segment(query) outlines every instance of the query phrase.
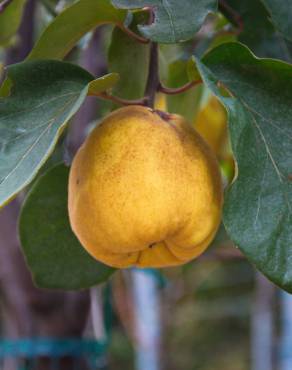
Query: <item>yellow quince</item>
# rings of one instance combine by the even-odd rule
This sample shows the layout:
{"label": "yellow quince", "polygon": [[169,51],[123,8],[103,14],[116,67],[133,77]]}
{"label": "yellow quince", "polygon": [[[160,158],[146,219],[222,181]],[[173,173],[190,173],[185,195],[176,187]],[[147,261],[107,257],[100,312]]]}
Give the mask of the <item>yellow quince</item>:
{"label": "yellow quince", "polygon": [[222,203],[222,189],[220,172],[215,155],[199,134],[180,116],[156,111],[143,106],[129,106],[115,111],[105,118],[91,133],[74,158],[70,172],[69,185],[69,213],[72,229],[86,250],[97,260],[114,267],[123,268],[131,266],[144,267],[163,267],[183,264],[198,256],[205,250],[212,240],[220,223]]}

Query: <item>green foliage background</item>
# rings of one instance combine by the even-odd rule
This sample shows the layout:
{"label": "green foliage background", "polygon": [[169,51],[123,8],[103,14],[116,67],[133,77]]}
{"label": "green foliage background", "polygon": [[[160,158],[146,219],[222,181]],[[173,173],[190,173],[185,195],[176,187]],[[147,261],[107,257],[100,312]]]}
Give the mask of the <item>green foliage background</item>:
{"label": "green foliage background", "polygon": [[[180,95],[167,97],[168,111],[182,114],[193,123],[201,104],[204,89],[209,89],[219,98],[228,111],[230,140],[238,171],[232,185],[226,191],[223,221],[229,237],[248,259],[270,279],[287,291],[292,291],[291,226],[291,166],[292,162],[291,143],[292,132],[291,117],[291,76],[291,30],[292,8],[288,2],[274,0],[237,2],[232,0],[225,1],[203,0],[194,2],[189,0],[162,2],[155,0],[136,1],[120,0],[80,0],[75,2],[67,2],[63,10],[54,14],[41,31],[27,60],[9,68],[1,89],[0,112],[0,202],[2,206],[29,186],[53,151],[62,132],[88,95],[115,94],[121,98],[131,99],[143,97],[148,74],[150,42],[159,42],[160,75],[162,82],[170,87],[178,87],[199,79],[203,79],[203,86],[195,87]],[[46,232],[37,224],[41,218],[33,218],[35,194],[45,194],[51,179],[48,173],[47,184],[38,180],[30,193],[30,207],[24,207],[20,222],[20,230],[25,254],[33,274],[38,276],[39,285],[50,286],[48,275],[36,256],[33,234],[26,231],[36,229],[41,240]],[[73,57],[76,50],[81,50],[94,29],[101,25],[107,54],[105,73],[113,72],[96,78],[78,65],[79,60]],[[4,47],[13,42],[23,9],[23,1],[13,0],[0,15],[0,44]],[[58,288],[68,288],[67,278],[58,277]],[[67,229],[68,240],[61,241],[69,247],[72,236]],[[73,284],[71,288],[87,287],[88,283]],[[48,256],[54,258],[53,248],[47,247]],[[113,105],[104,105],[103,113],[112,109]],[[44,203],[43,212],[50,212]],[[76,262],[79,257],[72,252]],[[152,8],[152,19],[148,10]],[[55,198],[56,206],[60,199]],[[269,57],[277,59],[258,59]]]}

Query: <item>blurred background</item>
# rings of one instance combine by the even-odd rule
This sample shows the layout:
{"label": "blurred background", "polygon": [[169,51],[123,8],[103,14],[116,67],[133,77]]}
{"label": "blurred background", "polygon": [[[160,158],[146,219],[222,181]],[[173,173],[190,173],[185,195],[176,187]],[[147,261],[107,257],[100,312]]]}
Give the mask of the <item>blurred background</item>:
{"label": "blurred background", "polygon": [[[277,289],[250,265],[228,238],[222,225],[210,249],[197,260],[182,267],[163,270],[126,270],[115,273],[108,283],[88,291],[74,292],[46,291],[35,288],[21,252],[17,232],[18,215],[25,194],[23,193],[0,212],[0,369],[9,370],[59,369],[158,370],[292,370],[292,300],[289,295]],[[225,111],[205,88],[197,87],[176,99],[157,96],[157,108],[186,114],[194,125],[214,149],[220,162],[225,185],[231,182],[234,172],[234,165],[227,135]],[[40,0],[23,1],[23,11],[14,31],[7,35],[0,16],[0,63],[4,66],[23,61],[30,51],[43,29],[70,1]],[[173,63],[182,63],[192,52],[201,56],[210,46],[236,38],[236,32],[229,32],[233,25],[221,14],[209,16],[195,40],[178,46],[160,46],[161,78],[171,87],[180,86],[185,78],[183,74],[171,74]],[[115,60],[111,46],[112,35],[118,36],[118,31],[109,26],[102,26],[84,38],[65,59],[81,65],[97,77],[111,70],[115,71]],[[48,167],[63,159],[69,162],[89,131],[100,119],[113,108],[112,103],[89,97],[72,122],[49,162]],[[134,93],[125,88],[129,76],[122,76],[118,92],[126,91],[123,98],[135,98]],[[191,111],[184,108],[191,103]]]}

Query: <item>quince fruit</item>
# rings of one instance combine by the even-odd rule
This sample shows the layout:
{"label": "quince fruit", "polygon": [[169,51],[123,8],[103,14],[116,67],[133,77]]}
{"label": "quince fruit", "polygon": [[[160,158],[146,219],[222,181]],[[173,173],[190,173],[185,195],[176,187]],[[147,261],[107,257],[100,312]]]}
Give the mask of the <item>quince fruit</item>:
{"label": "quince fruit", "polygon": [[70,172],[69,185],[69,213],[72,229],[86,250],[97,260],[114,267],[123,268],[131,266],[142,267],[163,267],[183,264],[200,255],[212,241],[220,222],[222,203],[222,188],[220,171],[214,154],[199,134],[180,116],[159,112],[140,106],[129,106],[115,111],[105,118],[91,133],[74,158]]}

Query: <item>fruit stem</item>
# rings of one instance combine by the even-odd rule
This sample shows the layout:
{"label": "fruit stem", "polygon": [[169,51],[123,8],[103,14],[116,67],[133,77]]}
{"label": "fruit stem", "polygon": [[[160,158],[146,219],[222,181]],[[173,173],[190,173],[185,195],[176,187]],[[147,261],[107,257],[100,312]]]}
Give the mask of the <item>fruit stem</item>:
{"label": "fruit stem", "polygon": [[104,93],[97,94],[94,96],[96,96],[103,99],[112,101],[114,102],[125,106],[130,105],[147,105],[147,100],[149,100],[145,97],[141,99],[131,100],[124,99],[116,96],[110,95],[108,93],[104,92]]}
{"label": "fruit stem", "polygon": [[161,111],[156,109],[152,112],[154,112],[158,115],[164,120],[166,121],[170,121],[172,119],[173,115],[173,114],[163,111]]}
{"label": "fruit stem", "polygon": [[148,78],[146,87],[145,91],[145,95],[147,99],[147,105],[152,108],[154,107],[155,97],[157,91],[160,83],[159,82],[159,75],[158,54],[158,44],[153,42],[152,41],[150,48],[150,58],[149,67]]}
{"label": "fruit stem", "polygon": [[158,87],[158,91],[168,95],[174,95],[182,93],[189,90],[190,89],[199,84],[202,83],[202,80],[196,80],[198,81],[193,81],[189,82],[182,86],[178,88],[172,88],[166,87],[164,86],[160,83]]}

